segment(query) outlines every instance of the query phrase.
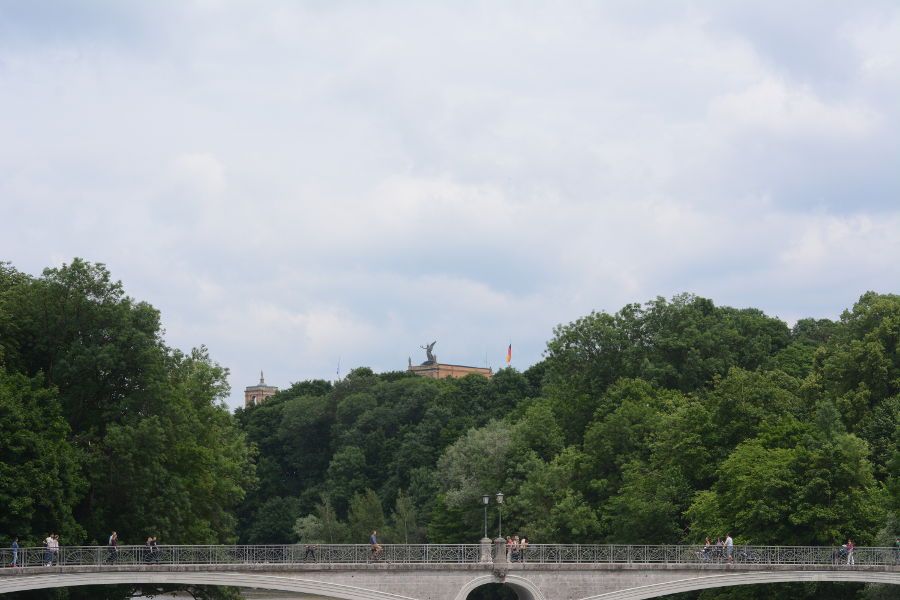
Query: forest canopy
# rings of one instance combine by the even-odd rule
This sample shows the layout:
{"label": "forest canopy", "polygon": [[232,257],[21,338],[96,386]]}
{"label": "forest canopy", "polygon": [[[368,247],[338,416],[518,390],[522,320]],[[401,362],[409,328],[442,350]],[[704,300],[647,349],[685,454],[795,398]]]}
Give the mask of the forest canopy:
{"label": "forest canopy", "polygon": [[[204,346],[185,351],[166,346],[158,310],[129,296],[104,266],[77,259],[34,278],[0,262],[0,506],[0,543],[38,544],[48,532],[59,532],[64,545],[102,543],[114,528],[126,544],[157,534],[163,543],[364,543],[373,528],[388,542],[474,543],[484,534],[481,494],[505,493],[504,531],[528,536],[533,542],[669,544],[694,543],[731,532],[738,544],[836,545],[851,536],[860,545],[889,543],[897,532],[900,503],[900,296],[867,292],[837,320],[802,319],[791,326],[756,309],[735,309],[689,294],[626,306],[614,313],[597,311],[555,328],[541,361],[527,370],[502,369],[491,378],[425,379],[403,372],[376,373],[362,366],[336,382],[317,380],[296,382],[259,405],[230,413],[226,406],[228,370],[214,361]],[[822,589],[799,586],[795,597],[822,595]]]}

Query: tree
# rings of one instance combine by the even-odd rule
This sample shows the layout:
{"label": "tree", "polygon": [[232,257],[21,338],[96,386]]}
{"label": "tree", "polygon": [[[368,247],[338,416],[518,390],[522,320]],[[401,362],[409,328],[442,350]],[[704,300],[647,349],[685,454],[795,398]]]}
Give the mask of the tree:
{"label": "tree", "polygon": [[56,393],[42,387],[39,379],[30,379],[20,374],[9,374],[0,368],[0,504],[4,507],[0,514],[0,530],[7,536],[18,536],[22,545],[37,544],[49,532],[58,532],[66,543],[79,543],[84,540],[85,532],[82,526],[75,521],[74,510],[85,488],[85,482],[80,472],[78,451],[66,440],[70,429],[62,417]]}
{"label": "tree", "polygon": [[356,493],[351,500],[348,518],[349,532],[352,540],[359,540],[358,544],[363,540],[368,540],[370,533],[374,530],[380,531],[384,529],[385,520],[381,502],[373,489],[366,489],[364,493]]}
{"label": "tree", "polygon": [[299,542],[308,544],[313,543],[344,543],[350,541],[346,524],[340,522],[327,497],[316,505],[315,513],[306,515],[297,519],[294,524],[293,531]]}
{"label": "tree", "polygon": [[322,522],[317,516],[310,514],[303,517],[299,517],[294,523],[293,530],[297,537],[297,541],[304,544],[316,544],[325,543],[325,539]]}
{"label": "tree", "polygon": [[554,402],[554,406],[569,443],[580,441],[584,428],[592,419],[597,411],[608,412],[611,407],[603,398],[605,390],[619,378],[640,378],[661,387],[687,392],[703,389],[717,376],[723,377],[733,366],[755,371],[790,342],[790,331],[782,321],[768,317],[758,310],[717,307],[708,299],[682,293],[669,302],[660,297],[643,305],[627,305],[614,315],[596,312],[554,330],[554,337],[547,344],[545,391]]}
{"label": "tree", "polygon": [[532,540],[564,540],[584,543],[596,541],[601,531],[599,518],[595,509],[577,488],[581,487],[580,482],[588,478],[588,459],[577,447],[571,446],[564,449],[548,463],[533,459],[529,464],[529,473],[522,483],[515,503],[517,522],[521,523],[523,532]]}
{"label": "tree", "polygon": [[448,506],[478,506],[482,495],[487,490],[500,490],[505,481],[508,463],[512,447],[513,432],[510,426],[502,421],[493,421],[484,427],[470,430],[454,444],[447,448],[439,460],[437,466],[444,496]]}
{"label": "tree", "polygon": [[262,504],[254,516],[251,527],[244,533],[247,544],[287,544],[295,541],[293,535],[297,521],[301,513],[300,500],[290,497],[277,497],[269,499]]}
{"label": "tree", "polygon": [[681,400],[680,394],[657,389],[646,381],[635,379],[623,379],[611,386],[604,395],[603,404],[612,408],[598,408],[594,422],[586,429],[583,446],[585,455],[591,460],[589,473],[596,500],[602,502],[616,493],[620,485],[623,466],[635,460],[645,460],[649,457],[653,440],[663,421],[665,414],[671,411]]}
{"label": "tree", "polygon": [[723,533],[724,528],[736,534],[734,539],[761,544],[795,545],[832,544],[849,536],[864,543],[873,536],[882,515],[880,494],[873,478],[865,443],[851,434],[818,430],[787,416],[783,421],[766,425],[757,437],[741,443],[722,464],[712,490],[698,494],[689,512],[696,537],[703,532]]}
{"label": "tree", "polygon": [[421,541],[420,533],[417,525],[416,510],[414,505],[411,499],[401,491],[398,495],[392,517],[392,523],[393,537],[397,542],[407,544],[411,541],[416,542]]}
{"label": "tree", "polygon": [[356,446],[345,446],[336,452],[330,462],[326,478],[329,498],[337,498],[336,507],[339,511],[348,509],[348,502],[351,497],[367,487],[368,482],[366,475],[366,458],[364,452]]}
{"label": "tree", "polygon": [[244,490],[254,482],[244,437],[219,399],[227,392],[226,371],[211,361],[204,347],[187,355],[174,351],[168,361],[166,387],[161,387],[153,411],[108,426],[98,454],[92,460],[95,510],[91,517],[94,532],[115,526],[136,542],[151,531],[170,543],[221,543],[233,541],[235,526],[234,510],[244,496]]}
{"label": "tree", "polygon": [[340,522],[335,511],[332,506],[329,499],[326,497],[320,503],[316,505],[316,514],[322,526],[322,534],[328,543],[339,543],[347,540],[348,536],[346,526]]}

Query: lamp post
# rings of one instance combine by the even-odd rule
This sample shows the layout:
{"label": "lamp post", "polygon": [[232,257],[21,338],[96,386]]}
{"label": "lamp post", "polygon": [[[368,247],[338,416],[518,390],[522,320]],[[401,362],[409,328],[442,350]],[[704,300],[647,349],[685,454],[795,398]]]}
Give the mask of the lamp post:
{"label": "lamp post", "polygon": [[502,507],[504,499],[503,493],[498,491],[495,496],[498,507],[498,538],[502,538]]}
{"label": "lamp post", "polygon": [[491,551],[492,541],[488,536],[487,521],[487,512],[490,501],[490,495],[484,493],[481,498],[483,507],[484,517],[484,536],[480,542],[480,561],[483,563],[490,563],[492,560],[492,555]]}

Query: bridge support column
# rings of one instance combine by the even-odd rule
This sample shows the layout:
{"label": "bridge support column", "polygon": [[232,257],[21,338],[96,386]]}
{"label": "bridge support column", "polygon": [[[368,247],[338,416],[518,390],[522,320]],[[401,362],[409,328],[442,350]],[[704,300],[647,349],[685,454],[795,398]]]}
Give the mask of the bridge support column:
{"label": "bridge support column", "polygon": [[506,542],[504,538],[498,536],[493,543],[493,562],[495,571],[499,570],[505,573],[508,565],[508,560],[506,550]]}
{"label": "bridge support column", "polygon": [[492,541],[489,537],[485,537],[480,540],[480,562],[484,563],[488,563],[492,562],[492,548],[491,550]]}

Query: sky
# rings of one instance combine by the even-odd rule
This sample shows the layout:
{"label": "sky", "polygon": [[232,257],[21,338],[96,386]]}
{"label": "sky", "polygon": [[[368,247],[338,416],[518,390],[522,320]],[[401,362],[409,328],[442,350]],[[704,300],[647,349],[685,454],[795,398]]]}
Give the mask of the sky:
{"label": "sky", "polygon": [[804,317],[836,318],[865,291],[900,292],[900,4],[892,1],[529,2],[255,1],[182,0],[133,2],[0,0],[0,259],[32,275],[79,257],[106,265],[130,295],[161,310],[167,344],[185,350],[205,344],[214,360],[231,369],[232,408],[264,370],[267,383],[282,387],[310,378],[333,379],[360,365],[387,372],[425,359],[420,346],[435,340],[438,361],[500,368],[512,343],[513,366],[523,370],[540,359],[554,328],[596,310],[614,312],[626,304],[689,291],[735,307],[757,307],[790,323]]}

